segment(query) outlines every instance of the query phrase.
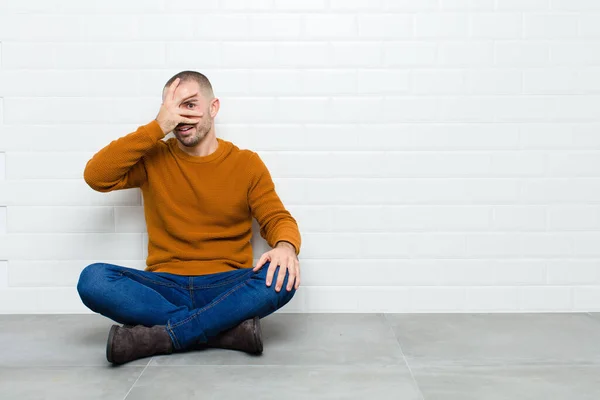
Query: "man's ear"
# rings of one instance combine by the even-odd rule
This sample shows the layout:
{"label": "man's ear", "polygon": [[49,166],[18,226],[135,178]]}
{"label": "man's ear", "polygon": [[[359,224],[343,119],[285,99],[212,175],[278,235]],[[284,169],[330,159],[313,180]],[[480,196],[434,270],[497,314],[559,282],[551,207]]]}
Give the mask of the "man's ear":
{"label": "man's ear", "polygon": [[212,119],[213,118],[216,116],[220,108],[220,101],[218,98],[214,98],[211,102],[210,111]]}

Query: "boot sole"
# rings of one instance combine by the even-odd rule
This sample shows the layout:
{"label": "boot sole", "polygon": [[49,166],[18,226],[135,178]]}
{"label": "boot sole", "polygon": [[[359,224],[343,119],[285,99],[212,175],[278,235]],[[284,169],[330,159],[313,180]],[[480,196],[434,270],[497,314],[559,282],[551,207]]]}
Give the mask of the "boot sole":
{"label": "boot sole", "polygon": [[113,324],[110,330],[107,342],[106,353],[107,360],[111,363],[115,363],[113,358],[112,357],[112,350],[114,338],[116,331],[119,326]]}

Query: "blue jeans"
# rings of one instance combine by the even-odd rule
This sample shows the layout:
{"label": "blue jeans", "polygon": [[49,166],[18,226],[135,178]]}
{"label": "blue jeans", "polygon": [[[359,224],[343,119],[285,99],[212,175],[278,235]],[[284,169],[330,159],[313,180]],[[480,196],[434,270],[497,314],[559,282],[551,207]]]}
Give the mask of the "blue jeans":
{"label": "blue jeans", "polygon": [[94,263],[84,268],[79,278],[77,289],[84,304],[90,309],[119,323],[135,325],[139,324],[147,326],[165,325],[170,336],[175,350],[183,350],[197,343],[201,343],[223,331],[237,325],[244,320],[258,316],[262,318],[272,313],[289,302],[296,290],[287,291],[288,275],[287,271],[282,287],[278,293],[275,288],[280,266],[277,267],[270,286],[266,287],[266,274],[270,264],[268,260],[256,273],[250,268],[197,276],[188,276],[159,272],[146,271],[105,263]]}

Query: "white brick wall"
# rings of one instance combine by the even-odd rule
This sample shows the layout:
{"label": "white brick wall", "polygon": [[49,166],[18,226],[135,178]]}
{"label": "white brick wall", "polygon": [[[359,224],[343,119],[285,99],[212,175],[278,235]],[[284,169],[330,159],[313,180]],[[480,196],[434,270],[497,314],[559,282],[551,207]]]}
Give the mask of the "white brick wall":
{"label": "white brick wall", "polygon": [[[163,82],[182,69],[195,69],[209,76],[222,103],[217,135],[260,153],[270,169],[280,195],[299,223],[303,238],[301,258],[304,285],[284,311],[332,312],[600,311],[600,2],[591,0],[309,0],[145,1],[0,0],[0,313],[87,312],[74,289],[82,267],[99,260],[143,269],[147,239],[139,189],[100,194],[88,188],[82,178],[84,164],[98,149],[155,117]],[[263,240],[254,235],[255,259],[267,249]]]}

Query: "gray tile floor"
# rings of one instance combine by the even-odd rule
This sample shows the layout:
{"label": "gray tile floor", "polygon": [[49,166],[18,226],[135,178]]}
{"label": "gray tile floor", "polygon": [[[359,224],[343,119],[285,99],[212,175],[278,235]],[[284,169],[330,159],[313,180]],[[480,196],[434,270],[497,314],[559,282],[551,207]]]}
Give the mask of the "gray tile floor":
{"label": "gray tile floor", "polygon": [[241,399],[427,399],[461,400],[534,399],[600,399],[600,315],[583,313],[543,314],[295,314],[275,313],[262,320],[264,353],[257,357],[233,350],[207,349],[148,358],[117,367],[110,365],[105,358],[106,339],[112,321],[99,315],[0,315],[0,399]]}

